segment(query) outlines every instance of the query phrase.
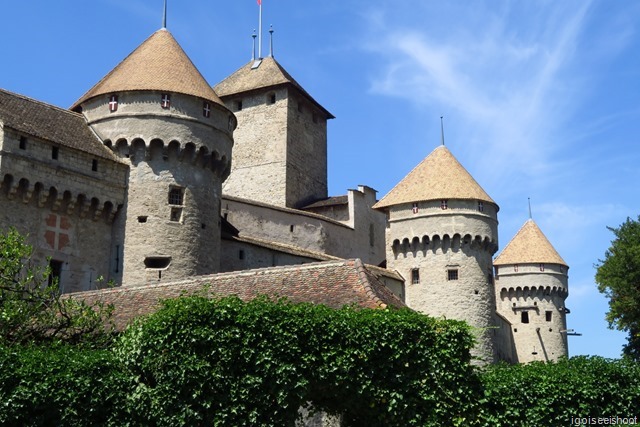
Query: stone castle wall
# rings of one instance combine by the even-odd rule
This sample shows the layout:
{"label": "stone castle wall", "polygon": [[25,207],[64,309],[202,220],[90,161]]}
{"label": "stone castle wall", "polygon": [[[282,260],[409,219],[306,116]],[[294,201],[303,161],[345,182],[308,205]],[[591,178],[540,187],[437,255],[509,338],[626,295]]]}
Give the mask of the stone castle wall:
{"label": "stone castle wall", "polygon": [[327,197],[327,173],[326,120],[315,111],[310,103],[305,104],[294,89],[285,87],[278,87],[265,92],[246,93],[229,100],[226,104],[236,114],[238,126],[234,133],[235,145],[233,151],[232,174],[223,186],[224,194],[278,206],[299,207],[314,200]]}
{"label": "stone castle wall", "polygon": [[106,97],[96,98],[83,105],[83,112],[94,130],[131,169],[129,176],[124,214],[126,221],[117,224],[123,237],[123,282],[128,285],[178,279],[198,275],[215,273],[219,270],[220,250],[220,205],[221,183],[230,171],[231,148],[233,144],[232,133],[235,122],[232,114],[224,107],[211,103],[210,117],[203,116],[203,101],[197,98],[171,93],[171,108],[161,108],[161,93],[120,93],[118,109],[114,112],[109,110]]}
{"label": "stone castle wall", "polygon": [[566,266],[551,264],[521,264],[500,266],[495,286],[498,313],[508,321],[517,356],[517,362],[524,363],[537,360],[542,361],[556,360],[560,357],[569,355],[566,331],[566,314],[565,301],[568,294]]}
{"label": "stone castle wall", "polygon": [[[45,266],[48,258],[60,264],[59,285],[64,292],[84,291],[104,286],[108,280],[117,280],[117,274],[112,273],[118,258],[112,243],[113,221],[119,214],[118,209],[125,201],[125,183],[128,171],[125,165],[112,160],[97,158],[87,153],[54,145],[48,142],[4,128],[0,134],[0,174],[2,178],[0,222],[0,229],[5,230],[12,226],[27,237],[27,242],[34,247],[33,259],[38,265]],[[58,148],[57,159],[53,159],[52,152],[54,146]]]}
{"label": "stone castle wall", "polygon": [[409,307],[432,316],[466,321],[477,330],[478,344],[473,354],[493,363],[496,357],[495,338],[496,320],[494,316],[495,304],[492,270],[492,257],[497,249],[497,230],[496,207],[484,202],[483,211],[478,211],[478,201],[449,200],[446,209],[442,209],[441,201],[420,202],[416,212],[410,203],[389,208],[389,227],[387,231],[387,267],[398,271],[405,279],[405,301]]}

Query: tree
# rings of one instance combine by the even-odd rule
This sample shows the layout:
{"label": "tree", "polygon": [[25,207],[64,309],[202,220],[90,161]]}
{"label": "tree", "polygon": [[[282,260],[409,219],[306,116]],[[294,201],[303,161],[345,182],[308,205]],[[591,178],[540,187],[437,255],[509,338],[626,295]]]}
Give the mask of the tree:
{"label": "tree", "polygon": [[629,332],[628,341],[623,350],[624,354],[640,361],[640,216],[637,220],[628,219],[617,228],[607,227],[615,234],[615,239],[611,242],[611,246],[605,253],[605,258],[596,265],[597,270],[595,278],[599,291],[605,294],[609,299],[609,310],[606,317],[611,328],[615,328]]}
{"label": "tree", "polygon": [[109,324],[112,308],[101,304],[89,305],[83,301],[65,297],[60,294],[57,280],[52,280],[50,268],[36,266],[31,258],[33,251],[32,247],[25,243],[25,238],[12,228],[7,233],[0,233],[0,344],[9,345],[35,343],[65,342],[72,344],[89,344],[93,346],[105,346],[111,339],[111,329]]}

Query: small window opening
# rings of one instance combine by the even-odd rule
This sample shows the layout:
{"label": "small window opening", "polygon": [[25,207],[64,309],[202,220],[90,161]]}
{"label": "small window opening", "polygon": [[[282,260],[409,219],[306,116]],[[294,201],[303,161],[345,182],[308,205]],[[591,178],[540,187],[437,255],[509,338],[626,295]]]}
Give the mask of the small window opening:
{"label": "small window opening", "polygon": [[295,225],[290,225],[290,232],[293,232],[295,227],[293,226]]}
{"label": "small window opening", "polygon": [[92,161],[92,171],[98,171],[98,160],[94,159]]}
{"label": "small window opening", "polygon": [[545,314],[545,318],[547,322],[551,322],[552,320],[552,311],[546,311]]}
{"label": "small window opening", "polygon": [[441,200],[441,209],[445,210],[448,209],[448,200]]}
{"label": "small window opening", "polygon": [[50,273],[48,279],[48,285],[52,285],[55,281],[61,289],[62,286],[61,281],[60,282],[62,272],[63,262],[58,260],[51,259],[49,262]]}
{"label": "small window opening", "polygon": [[483,212],[484,210],[484,205],[482,201],[479,201],[478,204],[478,210],[479,212]]}
{"label": "small window opening", "polygon": [[518,332],[518,329],[516,328],[514,328],[514,333]]}
{"label": "small window opening", "polygon": [[59,147],[54,147],[56,146],[52,147],[52,159],[57,160],[58,160],[59,156]]}
{"label": "small window opening", "polygon": [[211,114],[211,108],[210,103],[205,101],[204,103],[203,101],[203,115],[205,118],[209,118]]}
{"label": "small window opening", "polygon": [[171,261],[171,257],[146,257],[144,261],[145,268],[158,269],[164,269],[168,267]]}
{"label": "small window opening", "polygon": [[235,102],[236,111],[241,111],[243,108],[243,104],[242,100],[239,100]]}
{"label": "small window opening", "polygon": [[419,211],[418,203],[413,203],[412,206],[412,212],[413,214],[417,214]]}
{"label": "small window opening", "polygon": [[206,229],[206,224],[205,223],[201,223],[201,229]]}
{"label": "small window opening", "polygon": [[514,272],[518,272],[518,269],[519,267],[516,263],[514,266]]}
{"label": "small window opening", "polygon": [[270,94],[268,98],[268,103],[271,104],[275,104],[276,102],[276,95],[274,94]]}
{"label": "small window opening", "polygon": [[475,295],[478,295],[479,293],[478,289],[477,291],[476,289],[474,292]]}
{"label": "small window opening", "polygon": [[137,219],[139,223],[146,223],[148,218],[147,216],[138,216],[138,218]]}
{"label": "small window opening", "polygon": [[244,260],[245,258],[245,251],[243,250],[239,250],[239,258],[240,260]]}
{"label": "small window opening", "polygon": [[178,187],[171,187],[169,191],[168,199],[168,203],[171,205],[183,205],[184,197],[184,188]]}
{"label": "small window opening", "polygon": [[545,265],[544,263],[540,263],[539,266],[540,271],[543,272],[545,271]]}
{"label": "small window opening", "polygon": [[458,269],[451,269],[447,270],[447,280],[451,281],[458,280]]}
{"label": "small window opening", "polygon": [[27,140],[27,138],[23,136],[21,136],[19,142],[19,149],[24,150],[26,150]]}
{"label": "small window opening", "polygon": [[418,284],[420,283],[420,279],[419,270],[418,268],[415,268],[411,270],[411,276],[412,284]]}
{"label": "small window opening", "polygon": [[170,217],[170,221],[175,222],[179,222],[181,221],[182,213],[182,208],[175,208],[175,207],[171,209]]}
{"label": "small window opening", "polygon": [[527,311],[523,311],[521,314],[521,323],[528,324],[529,322],[529,314]]}
{"label": "small window opening", "polygon": [[110,112],[114,112],[117,111],[118,107],[118,96],[116,95],[111,95],[109,99],[109,110]]}
{"label": "small window opening", "polygon": [[161,95],[161,107],[164,109],[169,109],[171,105],[171,99],[170,94],[167,94],[165,93]]}

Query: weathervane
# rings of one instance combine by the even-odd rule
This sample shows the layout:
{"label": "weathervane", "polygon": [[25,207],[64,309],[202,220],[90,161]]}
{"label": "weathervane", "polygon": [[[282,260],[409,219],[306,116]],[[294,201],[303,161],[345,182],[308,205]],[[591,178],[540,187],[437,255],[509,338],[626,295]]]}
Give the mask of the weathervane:
{"label": "weathervane", "polygon": [[162,29],[166,29],[167,17],[167,0],[164,0],[163,17]]}
{"label": "weathervane", "polygon": [[440,116],[441,122],[441,145],[445,146],[444,137],[444,133],[443,120],[443,116]]}
{"label": "weathervane", "polygon": [[258,58],[260,61],[263,57],[262,56],[262,0],[257,0],[257,2],[259,6],[259,16],[258,37]]}
{"label": "weathervane", "polygon": [[529,219],[533,219],[532,218],[531,204],[530,197],[528,197],[528,201],[529,215]]}

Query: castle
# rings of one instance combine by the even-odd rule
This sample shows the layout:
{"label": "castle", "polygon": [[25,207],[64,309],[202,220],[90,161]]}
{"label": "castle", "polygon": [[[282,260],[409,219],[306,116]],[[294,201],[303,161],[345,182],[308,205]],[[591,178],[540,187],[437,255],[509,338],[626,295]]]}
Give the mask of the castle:
{"label": "castle", "polygon": [[[329,197],[327,187],[327,121],[334,118],[271,56],[252,60],[214,87],[210,86],[166,28],[153,34],[67,110],[0,89],[0,230],[11,226],[28,235],[36,260],[49,265],[63,292],[80,292],[88,298],[111,298],[123,324],[155,298],[171,295],[196,283],[209,283],[214,290],[250,297],[257,293],[269,293],[338,306],[351,303],[373,307],[406,306],[431,315],[468,321],[479,332],[476,354],[488,362],[550,360],[567,355],[566,308],[568,267],[531,218],[498,256],[498,205],[477,183],[444,145],[438,147],[378,202],[375,189],[361,185],[344,195]],[[112,281],[117,287],[102,290]]]}

